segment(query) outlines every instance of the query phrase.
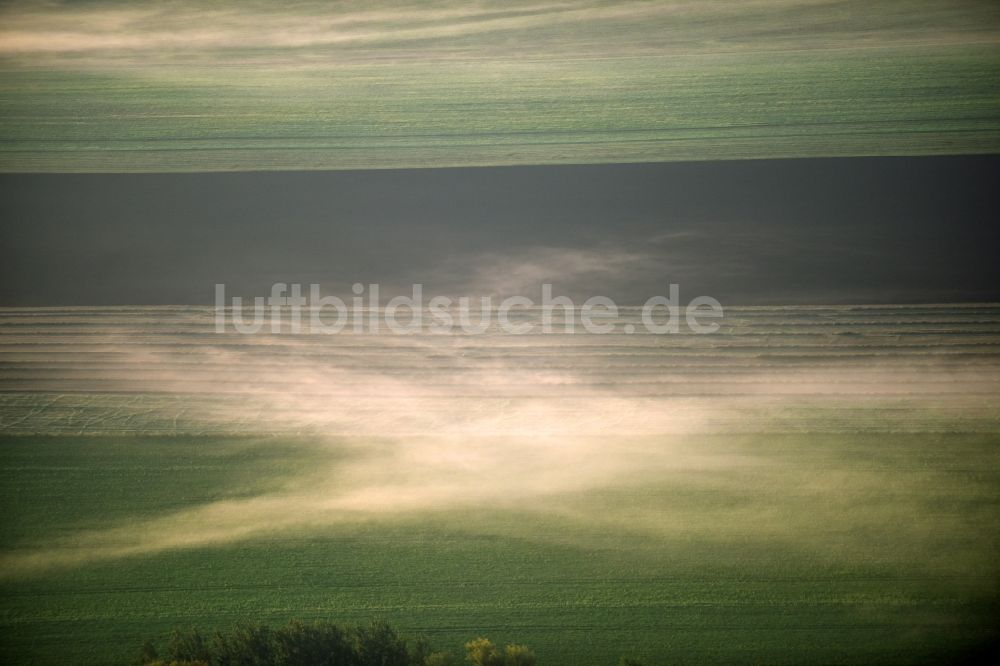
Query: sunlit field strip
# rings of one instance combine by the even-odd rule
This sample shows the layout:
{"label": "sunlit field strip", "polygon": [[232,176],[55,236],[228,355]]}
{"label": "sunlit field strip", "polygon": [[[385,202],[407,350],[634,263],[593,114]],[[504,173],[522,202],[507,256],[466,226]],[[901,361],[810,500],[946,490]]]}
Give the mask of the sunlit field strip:
{"label": "sunlit field strip", "polygon": [[[829,156],[971,154],[1000,151],[997,80],[1000,18],[988,4],[968,2],[811,3],[773,0],[755,3],[578,3],[558,6],[527,3],[509,10],[523,15],[499,17],[461,3],[444,3],[450,10],[431,19],[412,8],[312,4],[304,3],[277,14],[262,6],[219,7],[217,34],[199,34],[198,7],[179,2],[166,13],[99,2],[61,15],[7,11],[8,32],[0,37],[0,170],[11,172],[70,172],[300,170],[667,161]],[[58,24],[66,44],[44,37]],[[935,21],[913,22],[921,10],[931,12]],[[253,28],[255,20],[286,30]]]}

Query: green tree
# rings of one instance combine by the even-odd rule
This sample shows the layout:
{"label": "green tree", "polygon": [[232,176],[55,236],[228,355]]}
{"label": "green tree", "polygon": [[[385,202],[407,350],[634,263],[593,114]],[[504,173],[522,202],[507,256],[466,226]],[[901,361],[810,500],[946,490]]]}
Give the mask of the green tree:
{"label": "green tree", "polygon": [[214,641],[215,663],[219,666],[275,666],[276,649],[274,633],[267,625],[252,625],[247,624],[236,627],[229,635],[219,632],[215,634]]}
{"label": "green tree", "polygon": [[176,627],[172,633],[165,661],[172,662],[201,662],[210,663],[212,659],[209,648],[201,634],[196,628],[192,628],[185,632]]}
{"label": "green tree", "polygon": [[283,666],[352,666],[357,663],[356,654],[345,631],[335,624],[327,623],[305,624],[299,621],[293,620],[287,626],[276,631],[274,636],[276,664]]}
{"label": "green tree", "polygon": [[515,644],[508,644],[504,650],[504,662],[505,666],[535,666],[537,660],[535,654],[527,646]]}
{"label": "green tree", "polygon": [[455,659],[451,652],[440,651],[431,653],[424,658],[423,666],[455,666]]}
{"label": "green tree", "polygon": [[138,663],[143,665],[152,663],[158,661],[158,654],[154,644],[150,640],[146,640],[139,649],[137,660]]}
{"label": "green tree", "polygon": [[354,632],[354,644],[359,666],[409,666],[409,656],[406,643],[398,634],[394,628],[385,621],[376,620],[367,625],[359,625]]}
{"label": "green tree", "polygon": [[502,666],[504,663],[504,658],[498,651],[492,641],[483,637],[479,637],[465,644],[465,648],[467,652],[467,660],[477,666]]}
{"label": "green tree", "polygon": [[429,643],[423,638],[417,638],[408,648],[408,657],[410,666],[425,666],[427,657],[432,653]]}

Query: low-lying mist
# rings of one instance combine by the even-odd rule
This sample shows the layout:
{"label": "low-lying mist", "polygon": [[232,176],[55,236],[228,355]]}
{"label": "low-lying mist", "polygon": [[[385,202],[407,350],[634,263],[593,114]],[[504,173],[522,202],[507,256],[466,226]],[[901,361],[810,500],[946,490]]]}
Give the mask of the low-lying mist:
{"label": "low-lying mist", "polygon": [[[936,432],[979,431],[990,437],[999,381],[994,359],[949,354],[948,343],[913,345],[912,326],[902,335],[887,323],[854,339],[811,328],[785,323],[764,342],[754,313],[729,317],[730,328],[715,336],[441,336],[300,336],[288,335],[222,336],[216,344],[199,337],[212,313],[193,315],[199,327],[157,323],[141,345],[117,329],[136,324],[108,318],[105,329],[87,331],[86,344],[102,344],[70,362],[26,363],[19,380],[25,385],[73,378],[83,395],[119,395],[116,403],[91,404],[86,433],[132,432],[144,423],[173,423],[177,433],[204,435],[204,446],[211,447],[213,433],[260,433],[308,440],[309,470],[285,481],[281,489],[216,501],[9,550],[0,560],[4,577],[20,577],[58,568],[173,549],[207,547],[298,530],[328,530],[342,524],[454,518],[458,527],[470,529],[469,514],[505,512],[524,517],[518,537],[574,541],[579,534],[636,535],[655,541],[685,538],[770,541],[829,558],[876,543],[871,557],[909,557],[871,535],[890,534],[898,545],[969,534],[970,525],[997,524],[996,516],[972,503],[959,525],[954,514],[928,507],[926,498],[980,492],[954,473],[955,457],[926,455],[926,438]],[[962,557],[951,556],[925,566],[964,566]],[[975,547],[967,557],[990,560],[989,549]],[[914,449],[908,450],[899,433],[914,433]],[[533,529],[533,517],[545,517],[546,530]],[[839,314],[841,327],[852,325],[851,315]],[[58,344],[83,344],[72,336]]]}

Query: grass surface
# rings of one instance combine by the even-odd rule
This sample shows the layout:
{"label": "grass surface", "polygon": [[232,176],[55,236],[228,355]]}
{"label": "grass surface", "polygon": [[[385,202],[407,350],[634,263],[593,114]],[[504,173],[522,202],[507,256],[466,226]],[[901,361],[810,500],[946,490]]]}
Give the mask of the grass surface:
{"label": "grass surface", "polygon": [[[175,624],[210,630],[245,619],[283,624],[292,618],[356,622],[382,617],[451,651],[477,635],[530,644],[544,664],[613,664],[625,653],[650,663],[945,663],[995,637],[1000,561],[1000,429],[998,422],[998,305],[733,307],[715,335],[482,334],[308,335],[215,333],[211,307],[7,309],[0,315],[0,663],[124,664],[146,637],[163,641]],[[615,328],[638,321],[638,309],[622,308]]]}
{"label": "grass surface", "polygon": [[[809,3],[774,0],[759,3],[581,3],[560,7],[529,4],[470,7],[448,2],[423,11],[389,4],[371,9],[344,5],[334,15],[308,3],[283,13],[255,5],[202,14],[182,3],[169,13],[96,4],[50,12],[7,10],[8,30],[0,38],[0,171],[167,171],[396,168],[400,167],[632,162],[822,156],[990,153],[1000,151],[1000,14],[986,2]],[[266,38],[259,24],[273,25]]]}
{"label": "grass surface", "polygon": [[[607,490],[571,499],[577,510],[593,510],[594,521],[556,511],[569,498],[556,498],[536,511],[483,509],[414,515],[394,520],[280,531],[230,545],[170,551],[3,581],[2,657],[5,663],[124,663],[145,637],[164,637],[172,626],[224,627],[246,617],[279,623],[290,617],[355,621],[381,615],[411,633],[427,634],[438,647],[458,650],[461,642],[481,633],[531,645],[544,663],[612,664],[622,654],[635,653],[653,663],[717,662],[818,663],[913,663],[988,638],[995,588],[999,441],[995,436],[902,436],[793,436],[701,438],[694,444],[709,457],[755,461],[715,472],[669,475],[656,484]],[[290,466],[322,464],[310,442],[198,438],[6,438],[0,441],[5,551],[62,539],[71,548],[75,530],[130,521],[137,523],[198,503],[273,489]],[[661,514],[659,529],[649,530],[641,518],[612,525],[599,516]],[[824,488],[802,484],[820,474],[828,481]],[[831,477],[854,489],[846,498]],[[850,519],[832,519],[834,510],[850,512]],[[858,492],[855,485],[866,478],[867,492]]]}

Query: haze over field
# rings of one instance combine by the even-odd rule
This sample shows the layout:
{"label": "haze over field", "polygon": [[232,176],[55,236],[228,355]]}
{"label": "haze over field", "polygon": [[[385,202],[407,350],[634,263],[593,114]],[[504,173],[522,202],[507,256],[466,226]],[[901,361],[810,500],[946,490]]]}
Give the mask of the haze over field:
{"label": "haze over field", "polygon": [[[609,666],[630,655],[645,664],[948,664],[996,650],[1000,614],[1000,5],[994,0],[439,0],[420,2],[22,0],[0,4],[0,664],[128,664],[147,639],[163,647],[175,626],[211,634],[239,623],[285,627],[291,618],[351,625],[379,619],[456,655],[475,636],[531,646],[543,666]],[[268,303],[260,329],[237,333],[231,300],[301,295],[346,301],[347,320],[333,333],[331,307],[293,331],[291,302]],[[669,296],[680,309],[699,296],[720,315],[717,331],[654,331],[665,309],[646,319],[641,304]],[[599,295],[618,304],[597,334],[576,307]],[[423,299],[395,320],[414,329],[395,335],[385,320],[392,298]],[[546,327],[542,294],[574,301]],[[433,297],[472,301],[472,312],[449,308],[450,329]],[[429,666],[421,657],[378,666]],[[160,652],[166,664],[194,657]]]}
{"label": "haze over field", "polygon": [[[771,432],[994,432],[998,425],[997,311],[992,306],[915,307],[732,309],[722,331],[708,336],[623,335],[624,325],[640,325],[638,309],[626,310],[614,324],[619,332],[611,337],[580,334],[505,335],[495,327],[485,335],[323,335],[216,334],[211,309],[149,308],[6,311],[3,320],[2,428],[9,433],[122,434],[311,435],[359,442],[347,462],[334,455],[330,471],[310,473],[285,494],[212,505],[164,520],[178,531],[130,525],[105,556],[248,537],[259,531],[302,523],[480,505],[544,509],[547,497],[643,483],[675,470],[719,471],[749,462],[700,450],[678,438],[665,445],[654,436]],[[153,535],[153,541],[128,544],[132,534]],[[86,548],[53,557],[88,558]],[[603,517],[635,529],[641,523]],[[537,310],[517,318],[537,323]],[[8,559],[5,569],[16,574],[20,567]]]}
{"label": "haze over field", "polygon": [[[477,633],[530,643],[546,663],[610,664],[624,652],[691,662],[908,663],[957,654],[991,639],[996,606],[1000,323],[997,296],[995,156],[943,157],[267,174],[18,174],[0,179],[5,214],[0,321],[0,498],[6,510],[0,564],[4,661],[126,662],[132,644],[181,624],[215,629],[247,616],[280,624],[292,617],[366,621],[376,614],[452,648]],[[547,280],[577,302],[604,293],[621,303],[613,335],[559,334],[520,335],[491,328],[481,334],[354,334],[352,325],[335,335],[217,333],[212,305],[120,305],[211,301],[220,282],[231,296],[268,296],[273,281],[313,283],[349,299],[353,282],[382,284],[381,302],[426,281],[426,296],[530,296]],[[683,304],[698,295],[718,296],[726,308],[721,330],[711,335],[645,333],[637,304],[667,291],[679,282]],[[538,323],[539,311],[517,309],[514,321]],[[928,306],[913,301],[984,300]]]}
{"label": "haze over field", "polygon": [[[660,650],[690,603],[707,605],[704,643],[689,633],[673,653],[702,661],[709,654],[745,655],[756,641],[776,661],[845,657],[859,662],[896,652],[915,656],[983,639],[983,606],[995,597],[1000,379],[1000,312],[995,305],[914,306],[730,308],[719,332],[711,335],[625,334],[625,324],[639,325],[639,309],[623,309],[613,335],[568,334],[508,335],[494,328],[481,335],[372,335],[217,334],[211,307],[6,309],[0,316],[0,427],[5,435],[2,487],[5,506],[18,507],[5,521],[0,567],[10,636],[5,654],[18,661],[30,640],[52,622],[92,616],[75,598],[80,585],[113,608],[144,594],[161,558],[195,559],[168,569],[211,590],[231,575],[272,581],[277,572],[240,574],[241,551],[268,548],[259,567],[301,562],[281,576],[343,571],[337,584],[352,585],[359,547],[376,548],[360,561],[384,562],[361,578],[377,580],[345,595],[321,581],[292,584],[270,601],[258,590],[206,603],[202,622],[216,625],[249,597],[263,615],[361,617],[370,603],[422,632],[463,615],[501,612],[491,598],[457,603],[456,585],[470,575],[519,594],[500,605],[534,618],[533,643],[543,655],[562,651],[573,624],[554,619],[579,614],[593,637],[619,651],[623,627],[594,625],[607,607],[648,627],[643,645]],[[720,652],[716,636],[731,604],[698,587],[671,592],[668,584],[710,570],[726,580],[726,594],[742,595],[762,576],[782,576],[787,588],[760,618],[739,620],[753,635]],[[167,611],[128,611],[144,624],[170,622],[196,594],[165,580],[156,584]],[[89,660],[81,650],[121,620],[102,612],[96,636],[46,653]],[[777,647],[790,611],[813,651]],[[835,616],[851,617],[838,636],[859,640],[850,653],[823,638]],[[482,574],[496,548],[518,554],[525,564]],[[409,572],[416,598],[378,603],[396,595],[398,568]],[[532,555],[556,549],[564,573],[557,577]],[[592,607],[586,590],[611,576],[619,582]],[[424,574],[428,546],[452,564]],[[403,553],[399,530],[421,533]],[[480,543],[477,550],[451,562],[464,542]],[[860,599],[851,582],[875,577]],[[603,559],[611,554],[630,563],[624,571]],[[538,323],[538,310],[519,313],[518,320]],[[614,658],[598,650],[574,661]],[[305,599],[323,590],[332,596],[323,601]]]}
{"label": "haze over field", "polygon": [[297,3],[277,9],[266,3],[117,3],[13,2],[0,10],[0,171],[75,172],[338,169],[525,164],[636,162],[777,157],[991,153],[1000,149],[1000,10],[989,0],[901,0],[865,1],[779,0],[695,2],[468,2]]}

